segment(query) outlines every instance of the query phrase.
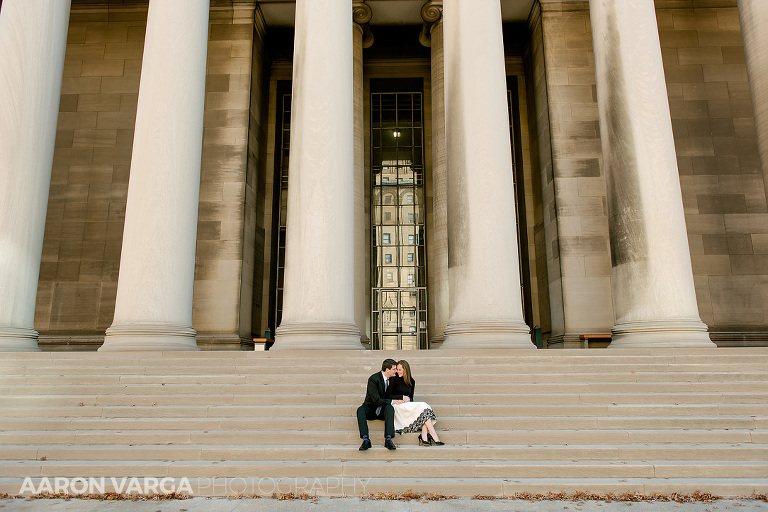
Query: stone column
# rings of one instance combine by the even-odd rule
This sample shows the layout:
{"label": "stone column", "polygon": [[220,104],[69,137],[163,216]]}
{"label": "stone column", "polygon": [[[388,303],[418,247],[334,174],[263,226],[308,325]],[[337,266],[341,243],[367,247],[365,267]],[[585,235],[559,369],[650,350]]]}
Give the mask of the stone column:
{"label": "stone column", "polygon": [[768,3],[764,0],[739,0],[737,2],[747,67],[748,76],[755,119],[757,140],[762,166],[766,195],[768,196],[768,35]]}
{"label": "stone column", "polygon": [[353,56],[352,4],[347,0],[297,0],[296,9],[290,145],[291,151],[287,208],[285,280],[282,323],[276,330],[276,342],[272,349],[361,349],[360,333],[355,324],[354,275],[354,187]]}
{"label": "stone column", "polygon": [[34,329],[34,316],[55,141],[70,9],[70,0],[3,0],[0,15],[0,351],[38,351],[38,334]]}
{"label": "stone column", "polygon": [[360,332],[360,342],[366,344],[371,342],[367,334],[367,319],[371,310],[369,277],[370,273],[369,262],[366,256],[366,246],[368,242],[366,235],[366,225],[371,222],[365,211],[365,159],[364,114],[363,49],[370,47],[373,41],[368,24],[372,17],[371,8],[362,2],[353,2],[353,35],[354,141],[354,298],[355,322]]}
{"label": "stone column", "polygon": [[192,326],[192,307],[202,143],[209,7],[209,0],[150,0],[138,102],[114,320],[106,335],[104,345],[98,350],[197,350],[196,334]]}
{"label": "stone column", "polygon": [[448,264],[450,295],[450,318],[445,330],[444,348],[535,348],[523,319],[519,269],[507,96],[500,4],[499,0],[445,0],[443,13],[444,47],[444,74],[448,186]]}
{"label": "stone column", "polygon": [[431,334],[430,343],[441,343],[444,339],[444,333],[449,317],[448,241],[447,222],[447,177],[446,154],[443,40],[442,0],[431,0],[423,5],[421,14],[425,27],[419,40],[431,49],[431,101],[432,123],[432,199],[433,225],[430,238],[431,264],[429,268],[430,277],[429,300],[432,311]]}
{"label": "stone column", "polygon": [[653,0],[590,0],[590,12],[595,60],[602,153],[607,186],[615,317],[612,347],[685,346],[714,346],[698,314],[663,66]]}

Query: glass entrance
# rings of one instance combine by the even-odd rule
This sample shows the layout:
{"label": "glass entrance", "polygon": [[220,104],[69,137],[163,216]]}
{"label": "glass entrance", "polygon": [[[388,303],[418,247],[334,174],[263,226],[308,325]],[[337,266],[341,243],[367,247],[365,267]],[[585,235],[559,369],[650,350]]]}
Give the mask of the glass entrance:
{"label": "glass entrance", "polygon": [[428,349],[427,324],[424,176],[423,151],[422,94],[418,92],[372,92],[371,97],[371,161],[372,283],[372,349]]}
{"label": "glass entrance", "polygon": [[426,305],[426,287],[406,288],[373,288],[373,317],[377,318],[378,336],[382,350],[397,349],[410,350],[422,348],[426,348],[426,310],[419,308]]}

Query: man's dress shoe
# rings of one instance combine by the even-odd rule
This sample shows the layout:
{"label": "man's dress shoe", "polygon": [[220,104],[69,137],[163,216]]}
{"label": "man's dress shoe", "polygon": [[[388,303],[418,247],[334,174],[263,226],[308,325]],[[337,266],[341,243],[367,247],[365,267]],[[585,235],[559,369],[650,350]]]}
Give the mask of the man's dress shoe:
{"label": "man's dress shoe", "polygon": [[359,451],[362,451],[367,450],[372,447],[372,445],[369,439],[364,439],[359,449]]}
{"label": "man's dress shoe", "polygon": [[395,445],[391,439],[386,439],[385,442],[384,446],[390,450],[395,450],[397,449]]}

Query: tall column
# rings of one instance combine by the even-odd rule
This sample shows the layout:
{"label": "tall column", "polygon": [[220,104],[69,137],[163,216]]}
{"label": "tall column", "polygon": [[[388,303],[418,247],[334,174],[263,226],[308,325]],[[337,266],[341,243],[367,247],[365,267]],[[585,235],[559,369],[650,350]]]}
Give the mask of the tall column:
{"label": "tall column", "polygon": [[293,69],[289,177],[286,234],[286,253],[282,323],[276,330],[275,349],[361,349],[360,334],[355,324],[354,285],[354,173],[353,84],[352,3],[348,0],[297,0],[296,7]]}
{"label": "tall column", "polygon": [[663,66],[653,0],[590,0],[590,11],[595,59],[602,153],[607,186],[615,316],[612,347],[685,346],[714,346],[698,314]]}
{"label": "tall column", "polygon": [[370,272],[366,249],[367,243],[366,226],[370,221],[365,211],[365,171],[364,104],[363,49],[371,46],[373,39],[368,24],[372,17],[372,9],[363,2],[353,2],[353,74],[354,104],[353,108],[354,124],[354,297],[355,323],[360,332],[360,341],[367,344],[371,341],[367,336],[367,318],[371,311],[370,294]]}
{"label": "tall column", "polygon": [[432,204],[433,220],[429,248],[431,252],[429,271],[430,276],[429,301],[433,316],[430,328],[431,334],[430,343],[438,343],[444,341],[444,333],[449,317],[448,241],[447,220],[447,177],[446,154],[443,40],[442,0],[431,0],[423,5],[421,13],[425,26],[421,39],[422,43],[428,45],[431,51],[431,101],[432,123]]}
{"label": "tall column", "polygon": [[523,319],[515,219],[515,207],[500,4],[499,0],[444,0],[444,77],[448,180],[448,218],[450,317],[445,333],[444,348],[535,348]]}
{"label": "tall column", "polygon": [[768,3],[764,0],[737,0],[738,8],[747,67],[748,76],[755,119],[757,140],[762,166],[765,189],[768,197]]}
{"label": "tall column", "polygon": [[34,329],[34,316],[55,141],[70,9],[70,0],[3,0],[0,15],[0,351],[38,351],[38,334]]}
{"label": "tall column", "polygon": [[202,143],[209,7],[209,0],[151,0],[149,5],[126,209],[114,320],[105,337],[105,344],[98,350],[197,350],[196,334],[192,326],[192,308]]}

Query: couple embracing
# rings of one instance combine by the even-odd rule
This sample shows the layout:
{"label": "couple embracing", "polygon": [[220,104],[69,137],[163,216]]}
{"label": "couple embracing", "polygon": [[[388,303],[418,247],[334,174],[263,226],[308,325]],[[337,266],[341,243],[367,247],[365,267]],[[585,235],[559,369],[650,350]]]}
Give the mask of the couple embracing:
{"label": "couple embracing", "polygon": [[395,432],[399,434],[419,432],[419,446],[442,445],[433,426],[437,418],[428,403],[413,401],[415,382],[411,373],[409,364],[404,360],[385,359],[382,364],[381,371],[370,376],[367,385],[367,390],[364,402],[357,410],[357,414],[360,436],[363,440],[360,451],[366,450],[372,447],[368,434],[368,420],[376,419],[385,421],[385,447],[391,450],[396,449],[393,439]]}

